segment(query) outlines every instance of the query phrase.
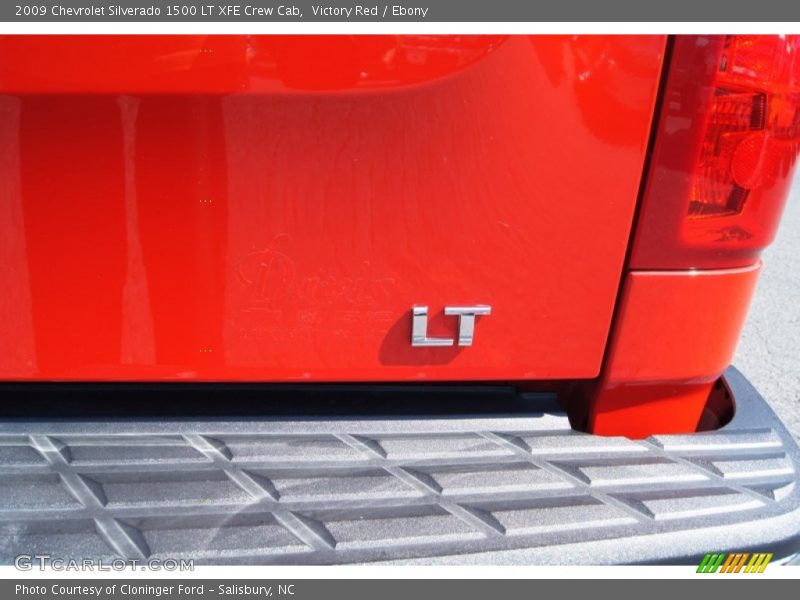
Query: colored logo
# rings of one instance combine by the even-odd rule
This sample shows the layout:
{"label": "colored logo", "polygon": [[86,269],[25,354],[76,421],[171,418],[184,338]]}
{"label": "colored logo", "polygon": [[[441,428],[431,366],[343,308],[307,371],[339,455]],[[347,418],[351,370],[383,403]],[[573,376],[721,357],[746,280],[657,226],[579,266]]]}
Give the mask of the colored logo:
{"label": "colored logo", "polygon": [[773,556],[773,553],[732,553],[728,554],[722,553],[708,553],[704,557],[697,569],[697,573],[763,573]]}

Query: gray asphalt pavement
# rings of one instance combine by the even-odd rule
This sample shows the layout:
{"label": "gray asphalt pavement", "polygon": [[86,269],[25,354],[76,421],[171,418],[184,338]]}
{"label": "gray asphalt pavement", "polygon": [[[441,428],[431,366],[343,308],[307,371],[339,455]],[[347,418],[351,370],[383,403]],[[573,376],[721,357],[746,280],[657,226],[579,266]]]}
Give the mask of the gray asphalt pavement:
{"label": "gray asphalt pavement", "polygon": [[741,370],[769,402],[796,437],[800,441],[800,174],[795,179],[776,240],[763,255],[764,266],[734,360],[734,365]]}

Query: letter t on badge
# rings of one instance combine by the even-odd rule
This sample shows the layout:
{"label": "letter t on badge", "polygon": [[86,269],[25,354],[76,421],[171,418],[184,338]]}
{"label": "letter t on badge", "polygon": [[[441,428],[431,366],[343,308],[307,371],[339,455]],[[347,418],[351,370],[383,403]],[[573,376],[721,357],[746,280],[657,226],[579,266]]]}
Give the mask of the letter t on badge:
{"label": "letter t on badge", "polygon": [[458,346],[471,346],[473,342],[474,336],[475,320],[476,316],[487,315],[491,315],[491,307],[487,305],[477,305],[475,306],[467,306],[445,307],[445,315],[452,316],[456,315],[459,316],[459,325]]}

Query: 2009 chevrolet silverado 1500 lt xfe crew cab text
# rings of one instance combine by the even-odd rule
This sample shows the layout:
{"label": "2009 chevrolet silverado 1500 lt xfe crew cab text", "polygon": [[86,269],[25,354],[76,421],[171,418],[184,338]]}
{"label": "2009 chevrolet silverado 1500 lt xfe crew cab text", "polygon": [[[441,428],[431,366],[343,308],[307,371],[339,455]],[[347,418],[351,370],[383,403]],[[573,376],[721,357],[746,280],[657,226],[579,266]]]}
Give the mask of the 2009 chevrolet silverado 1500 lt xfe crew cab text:
{"label": "2009 chevrolet silverado 1500 lt xfe crew cab text", "polygon": [[785,560],[799,550],[800,504],[798,445],[740,373],[728,368],[760,269],[759,255],[774,236],[800,145],[800,38],[789,36],[0,36],[0,519],[0,560],[40,551],[54,556],[144,559],[179,556],[209,563],[480,562],[688,562],[709,551],[763,549]]}

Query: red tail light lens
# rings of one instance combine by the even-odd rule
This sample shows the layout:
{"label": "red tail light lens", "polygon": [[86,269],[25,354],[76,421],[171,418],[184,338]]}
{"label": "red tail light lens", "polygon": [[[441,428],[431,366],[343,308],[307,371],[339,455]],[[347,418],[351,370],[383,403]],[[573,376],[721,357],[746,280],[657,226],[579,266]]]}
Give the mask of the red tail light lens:
{"label": "red tail light lens", "polygon": [[741,266],[755,262],[761,250],[771,242],[786,199],[800,145],[800,36],[737,36],[681,36],[675,39],[672,61],[662,103],[662,111],[632,259],[632,267],[642,269],[675,268],[713,268]]}

